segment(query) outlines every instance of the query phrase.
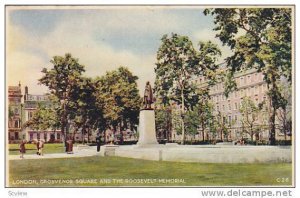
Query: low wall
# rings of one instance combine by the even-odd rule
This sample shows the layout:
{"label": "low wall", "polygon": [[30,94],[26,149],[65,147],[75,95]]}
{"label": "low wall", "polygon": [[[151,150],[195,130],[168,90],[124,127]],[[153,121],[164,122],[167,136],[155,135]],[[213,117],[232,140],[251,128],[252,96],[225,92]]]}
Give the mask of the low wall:
{"label": "low wall", "polygon": [[114,152],[110,152],[109,156],[110,155],[116,156],[133,158],[150,160],[163,161],[190,162],[213,163],[271,163],[292,162],[292,153],[291,146],[181,146],[171,147],[165,146],[161,146],[155,147],[150,147],[124,146],[115,147]]}

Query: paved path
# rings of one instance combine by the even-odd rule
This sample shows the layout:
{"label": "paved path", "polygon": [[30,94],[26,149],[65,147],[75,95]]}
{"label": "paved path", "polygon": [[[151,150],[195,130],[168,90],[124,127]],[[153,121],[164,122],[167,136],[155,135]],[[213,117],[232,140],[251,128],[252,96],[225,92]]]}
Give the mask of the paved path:
{"label": "paved path", "polygon": [[10,160],[15,160],[34,159],[42,159],[61,158],[67,158],[82,157],[86,157],[99,155],[101,154],[96,151],[96,146],[90,146],[88,147],[79,149],[76,147],[74,147],[74,152],[73,154],[61,153],[55,153],[47,154],[47,153],[42,156],[41,156],[34,154],[25,154],[23,159],[19,157],[21,156],[19,155],[9,155],[8,158]]}

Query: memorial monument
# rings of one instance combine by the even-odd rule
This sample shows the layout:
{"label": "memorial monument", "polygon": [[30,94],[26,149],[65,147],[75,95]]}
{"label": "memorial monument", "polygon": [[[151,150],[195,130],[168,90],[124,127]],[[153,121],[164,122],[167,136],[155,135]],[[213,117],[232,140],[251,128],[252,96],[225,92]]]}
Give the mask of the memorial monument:
{"label": "memorial monument", "polygon": [[155,120],[155,115],[154,110],[151,105],[154,101],[153,100],[153,92],[149,80],[146,84],[144,94],[143,103],[143,107],[140,112],[139,117],[139,139],[137,145],[140,146],[145,146],[158,145],[157,138],[156,140]]}

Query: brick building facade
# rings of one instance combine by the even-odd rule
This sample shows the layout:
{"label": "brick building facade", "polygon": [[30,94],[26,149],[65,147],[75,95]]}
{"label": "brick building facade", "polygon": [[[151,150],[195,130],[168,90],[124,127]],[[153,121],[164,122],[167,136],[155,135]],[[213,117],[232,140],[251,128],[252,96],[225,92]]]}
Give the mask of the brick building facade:
{"label": "brick building facade", "polygon": [[[213,115],[221,115],[221,120],[218,121],[231,124],[227,124],[228,132],[227,134],[217,133],[215,138],[224,140],[235,141],[244,138],[250,139],[250,135],[247,133],[245,133],[245,126],[243,126],[242,120],[243,116],[240,111],[240,108],[244,97],[248,97],[249,99],[253,101],[256,106],[263,102],[267,105],[269,104],[269,99],[267,93],[268,89],[267,85],[264,81],[262,73],[258,72],[254,69],[241,72],[235,74],[234,78],[237,85],[237,90],[230,93],[228,97],[225,96],[224,91],[224,82],[218,83],[211,87],[210,88],[210,101],[214,107]],[[254,136],[254,140],[261,140],[268,141],[269,137],[269,126],[268,113],[266,109],[260,111],[257,121],[255,123],[256,127],[259,128],[259,132]],[[284,139],[284,135],[280,129],[278,120],[276,120],[276,139],[280,140]],[[198,84],[200,88],[203,87],[208,86],[204,77],[201,77],[193,80]],[[202,140],[203,135],[200,129],[198,134],[194,137],[187,135],[186,139]],[[173,141],[181,141],[181,135],[178,135],[174,129],[171,136]],[[205,139],[209,140],[213,139],[212,134],[207,130],[204,135]],[[288,136],[288,140],[290,140],[292,136]]]}

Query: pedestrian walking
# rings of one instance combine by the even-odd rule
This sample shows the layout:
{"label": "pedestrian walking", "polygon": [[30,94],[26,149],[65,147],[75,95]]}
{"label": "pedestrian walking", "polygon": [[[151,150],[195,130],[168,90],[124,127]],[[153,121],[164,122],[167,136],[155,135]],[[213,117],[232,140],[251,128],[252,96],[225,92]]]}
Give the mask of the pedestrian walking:
{"label": "pedestrian walking", "polygon": [[26,153],[26,149],[25,144],[28,142],[26,140],[22,140],[19,146],[20,151],[19,149],[20,153],[20,158],[24,158],[24,154]]}
{"label": "pedestrian walking", "polygon": [[45,140],[38,140],[37,142],[37,146],[38,152],[37,150],[37,155],[43,155],[44,141]]}
{"label": "pedestrian walking", "polygon": [[71,139],[67,141],[67,154],[73,154],[73,140]]}
{"label": "pedestrian walking", "polygon": [[97,152],[101,151],[100,150],[101,141],[101,137],[99,133],[98,132],[96,139],[97,148]]}

